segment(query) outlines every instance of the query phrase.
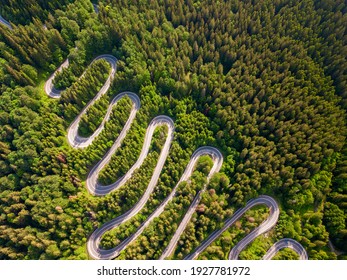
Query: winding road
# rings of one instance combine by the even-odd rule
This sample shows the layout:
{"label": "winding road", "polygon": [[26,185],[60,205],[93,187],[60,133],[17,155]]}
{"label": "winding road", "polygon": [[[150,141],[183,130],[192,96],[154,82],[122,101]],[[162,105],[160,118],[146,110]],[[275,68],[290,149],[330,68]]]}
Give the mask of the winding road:
{"label": "winding road", "polygon": [[[213,147],[201,147],[194,152],[180,180],[169,195],[146,220],[139,227],[136,232],[124,240],[114,248],[107,250],[100,248],[100,242],[104,233],[118,226],[134,217],[144,207],[156,185],[168,155],[174,136],[174,123],[172,119],[166,116],[158,116],[153,119],[148,126],[140,156],[136,162],[125,175],[112,184],[104,186],[98,182],[98,176],[100,172],[109,162],[112,156],[121,145],[141,105],[139,97],[134,92],[123,92],[119,94],[111,101],[103,121],[90,137],[81,137],[78,133],[78,129],[81,118],[95,102],[107,92],[115,75],[117,59],[111,55],[106,54],[96,57],[93,61],[104,59],[110,64],[111,68],[108,78],[103,86],[95,96],[84,108],[69,126],[67,136],[69,144],[74,148],[84,148],[90,145],[101,132],[109,119],[113,108],[121,98],[128,96],[133,103],[130,115],[122,130],[112,146],[102,159],[94,166],[88,175],[86,182],[87,189],[92,195],[103,196],[124,185],[132,176],[136,169],[140,168],[148,154],[154,131],[159,126],[167,126],[168,130],[165,142],[150,181],[145,192],[138,202],[127,212],[106,223],[92,233],[87,242],[88,254],[95,259],[113,259],[133,241],[137,238],[150,223],[163,212],[168,204],[175,196],[180,183],[188,180],[192,174],[197,161],[202,155],[209,155],[213,161],[213,165],[207,177],[207,184],[198,192],[169,243],[159,259],[164,259],[172,255],[179,239],[188,224],[198,205],[212,175],[219,171],[223,162],[223,157],[219,150]],[[184,259],[195,259],[210,245],[249,210],[258,205],[265,205],[270,209],[269,217],[260,225],[234,246],[229,253],[229,259],[238,259],[239,254],[258,236],[270,230],[276,225],[279,215],[279,208],[277,202],[271,197],[264,195],[249,201],[244,208],[239,209],[226,221],[221,229],[215,231],[198,246],[191,254],[187,255]],[[290,248],[296,252],[302,260],[308,259],[307,253],[301,244],[292,239],[284,238],[273,245],[262,258],[265,260],[272,259],[278,251],[284,248]],[[60,99],[62,91],[54,88],[53,81],[57,73],[69,66],[68,58],[47,80],[44,87],[45,91],[50,98]],[[0,16],[0,23],[12,29],[11,24]],[[93,3],[94,11],[98,13],[98,6]]]}
{"label": "winding road", "polygon": [[[119,226],[133,217],[144,207],[157,183],[170,149],[174,136],[174,121],[167,116],[158,116],[153,119],[148,126],[140,155],[135,163],[125,175],[112,184],[104,186],[98,180],[99,173],[109,162],[116,151],[121,145],[141,105],[139,97],[134,92],[123,92],[117,95],[110,103],[105,116],[101,124],[89,138],[81,137],[78,133],[78,129],[81,118],[93,104],[107,92],[115,75],[117,59],[113,56],[105,54],[97,57],[93,61],[104,59],[110,64],[111,68],[108,78],[103,86],[95,96],[83,109],[68,128],[67,136],[69,144],[74,148],[84,148],[90,145],[101,132],[109,119],[113,108],[121,98],[128,96],[132,102],[132,108],[128,119],[122,130],[112,146],[100,161],[91,169],[86,181],[87,188],[90,193],[97,196],[103,196],[123,186],[132,176],[136,169],[140,168],[148,154],[154,131],[159,126],[167,126],[168,130],[164,144],[150,181],[143,195],[135,205],[125,213],[104,224],[92,233],[87,242],[87,249],[91,258],[98,259],[113,259],[143,232],[150,223],[163,212],[168,204],[175,196],[180,183],[189,179],[193,172],[197,161],[202,155],[209,155],[213,161],[213,165],[207,177],[207,184],[198,192],[169,243],[159,259],[164,259],[172,255],[179,239],[185,229],[196,209],[211,177],[220,170],[223,162],[223,157],[219,150],[213,147],[201,147],[194,152],[180,180],[169,195],[157,208],[138,228],[135,232],[114,248],[106,250],[100,247],[101,239],[104,233]],[[194,259],[225,231],[244,215],[246,211],[258,205],[266,205],[270,211],[269,217],[258,227],[239,242],[229,253],[229,259],[237,259],[241,251],[257,237],[273,228],[277,223],[279,215],[279,208],[277,203],[273,198],[264,195],[249,201],[244,208],[238,209],[231,218],[227,219],[223,227],[215,231],[195,249],[193,253],[189,254],[185,259]],[[262,259],[271,259],[281,248],[291,248],[297,252],[301,259],[308,259],[307,254],[304,248],[297,242],[291,239],[283,239],[273,245]],[[44,87],[45,91],[49,97],[57,99],[61,97],[61,91],[54,88],[53,81],[56,74],[64,68],[69,67],[68,58],[47,80]]]}
{"label": "winding road", "polygon": [[[168,137],[160,156],[160,158],[154,172],[152,179],[147,188],[146,192],[137,204],[129,211],[104,225],[93,233],[91,237],[88,241],[88,249],[89,253],[93,258],[102,259],[112,259],[119,255],[120,252],[126,248],[129,243],[136,239],[151,222],[163,212],[166,206],[172,199],[175,196],[177,188],[182,181],[186,181],[191,175],[193,171],[198,158],[204,155],[211,155],[215,158],[213,166],[208,177],[209,177],[220,169],[222,161],[222,156],[219,151],[212,147],[202,147],[195,151],[188,164],[183,175],[171,193],[152,214],[148,217],[146,221],[142,223],[135,233],[130,236],[113,249],[107,250],[101,249],[98,245],[100,242],[102,235],[107,231],[123,223],[131,218],[139,212],[147,201],[155,186],[159,177],[162,168],[169,151],[169,149],[166,149],[166,143],[169,148],[171,143],[173,134],[169,133],[170,137]],[[173,124],[170,120],[165,120],[164,124],[169,122],[172,127],[169,126],[169,130],[173,129]],[[156,123],[157,116],[152,122],[152,123]],[[147,130],[151,130],[151,123]],[[145,138],[145,143],[147,140],[147,135]],[[163,115],[158,118],[164,117]],[[163,160],[161,164],[161,159]]]}
{"label": "winding road", "polygon": [[[87,138],[82,137],[78,135],[78,128],[81,118],[87,111],[100,97],[106,93],[109,88],[115,73],[117,59],[110,55],[100,55],[92,61],[104,59],[111,64],[111,71],[107,80],[103,86],[93,99],[89,102],[71,124],[68,129],[68,141],[71,146],[75,148],[84,148],[90,145],[96,137],[100,134],[109,118],[113,108],[122,97],[127,96],[132,100],[133,104],[130,115],[126,123],[118,137],[110,149],[105,155],[92,169],[88,175],[86,184],[89,192],[94,195],[102,196],[111,192],[124,185],[131,177],[135,170],[139,168],[147,156],[155,129],[159,126],[166,125],[168,129],[167,137],[163,147],[156,166],[149,184],[142,198],[128,211],[122,215],[108,222],[94,232],[90,237],[87,244],[88,251],[91,257],[98,259],[108,259],[113,258],[143,231],[154,218],[159,216],[163,212],[165,207],[172,199],[175,195],[178,186],[182,181],[186,181],[191,175],[198,158],[203,155],[209,155],[212,157],[214,164],[207,179],[220,170],[223,161],[223,157],[217,149],[212,147],[202,147],[195,151],[180,180],[172,192],[139,228],[136,233],[125,240],[118,246],[111,250],[102,250],[99,245],[102,235],[107,231],[116,227],[130,219],[140,211],[148,200],[156,185],[162,169],[169,152],[170,147],[173,140],[174,130],[174,124],[171,118],[164,116],[159,116],[154,118],[149,125],[147,129],[143,146],[139,157],[136,162],[124,176],[111,185],[104,186],[99,183],[97,179],[100,172],[107,164],[110,160],[112,156],[120,146],[135,117],[137,112],[140,107],[140,101],[137,95],[132,92],[123,92],[116,96],[109,105],[107,112],[101,124],[93,134]],[[52,98],[60,98],[62,92],[54,88],[53,83],[54,78],[57,73],[70,64],[67,59],[49,78],[45,84],[45,90],[48,96]],[[195,203],[190,209],[195,210]]]}
{"label": "winding road", "polygon": [[[277,223],[279,215],[279,208],[277,202],[272,197],[263,195],[249,201],[248,202],[245,207],[237,210],[232,217],[226,220],[224,226],[220,229],[212,233],[208,238],[204,240],[202,244],[196,248],[194,252],[186,256],[185,259],[196,259],[200,254],[229,228],[235,224],[247,211],[256,206],[260,205],[264,205],[268,207],[270,211],[269,216],[265,221],[233,247],[229,254],[228,259],[233,260],[237,260],[240,253],[243,250],[255,239],[259,236],[272,229]],[[301,259],[309,259],[305,250],[297,241],[287,238],[281,240],[273,245],[262,259],[271,259],[277,252],[283,248],[290,248],[297,252]]]}
{"label": "winding road", "polygon": [[234,213],[232,217],[226,220],[224,226],[220,229],[212,233],[208,238],[204,240],[202,244],[196,248],[194,252],[186,256],[185,259],[196,259],[201,252],[203,251],[220,236],[230,227],[237,221],[249,210],[253,207],[264,204],[270,209],[270,214],[268,219],[264,221],[261,225],[249,234],[236,245],[232,249],[229,254],[229,259],[237,259],[240,252],[251,242],[258,236],[270,230],[277,222],[279,214],[279,209],[277,204],[275,200],[268,196],[260,196],[259,198],[253,199],[248,202],[244,208],[240,208]]}

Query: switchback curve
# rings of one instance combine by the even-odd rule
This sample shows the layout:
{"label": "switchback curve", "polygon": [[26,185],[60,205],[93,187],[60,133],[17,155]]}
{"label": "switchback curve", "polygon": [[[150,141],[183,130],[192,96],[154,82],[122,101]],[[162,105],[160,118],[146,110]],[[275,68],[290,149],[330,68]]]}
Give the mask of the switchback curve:
{"label": "switchback curve", "polygon": [[[107,231],[112,229],[129,220],[141,210],[147,201],[157,183],[159,176],[169,152],[170,147],[173,140],[174,130],[174,124],[171,118],[164,116],[158,116],[152,120],[147,129],[142,149],[139,157],[137,161],[124,176],[111,185],[103,186],[98,182],[97,178],[99,173],[110,160],[113,155],[122,142],[135,117],[136,113],[140,107],[140,101],[137,95],[131,92],[122,92],[113,99],[101,124],[93,134],[93,135],[87,138],[80,137],[78,134],[78,128],[81,117],[100,97],[108,91],[116,70],[116,65],[117,59],[110,55],[101,55],[93,60],[104,59],[110,63],[112,69],[106,82],[99,92],[96,95],[85,107],[68,128],[68,141],[71,146],[75,148],[84,148],[91,144],[96,137],[100,134],[109,118],[113,107],[122,97],[127,96],[132,100],[133,104],[129,118],[120,134],[111,148],[99,162],[94,167],[88,175],[87,182],[87,189],[91,194],[100,196],[105,195],[125,184],[131,177],[134,171],[141,166],[148,153],[150,144],[155,128],[159,126],[164,125],[168,127],[168,131],[166,139],[151,179],[144,194],[138,202],[129,210],[125,213],[106,223],[92,233],[87,242],[87,247],[89,255],[93,258],[98,259],[110,259],[114,258],[132,241],[137,238],[153,219],[161,214],[164,210],[165,206],[169,203],[176,193],[177,188],[180,182],[185,181],[191,176],[193,169],[198,158],[203,155],[210,155],[213,161],[213,166],[207,178],[209,180],[213,174],[220,170],[223,160],[223,156],[216,148],[210,147],[201,147],[194,152],[180,180],[171,193],[137,230],[136,232],[127,238],[114,248],[107,250],[100,248],[100,243],[102,235]],[[223,228],[212,233],[193,253],[188,255],[185,259],[194,259],[210,244],[238,219],[249,209],[257,205],[264,204],[269,207],[270,211],[269,218],[237,244],[230,252],[229,259],[237,259],[240,252],[252,241],[258,236],[271,229],[277,222],[279,213],[279,209],[275,200],[268,196],[260,196],[260,197],[250,200],[245,207],[237,210],[233,216],[225,222]],[[206,186],[197,194],[169,244],[162,254],[161,259],[163,259],[172,253],[176,245],[179,238],[186,227],[196,208],[206,187]],[[67,59],[49,78],[45,85],[45,90],[48,96],[52,98],[60,98],[62,92],[54,88],[53,81],[56,73],[69,65],[69,61]],[[290,247],[292,243],[279,243],[288,245],[284,247]],[[281,246],[275,246],[276,249]]]}
{"label": "switchback curve", "polygon": [[272,246],[266,253],[263,257],[263,260],[269,260],[273,258],[276,254],[278,252],[282,249],[287,248],[289,248],[293,250],[299,255],[299,259],[302,260],[307,260],[308,256],[306,251],[301,244],[294,240],[289,238],[285,238],[280,240],[274,244]]}

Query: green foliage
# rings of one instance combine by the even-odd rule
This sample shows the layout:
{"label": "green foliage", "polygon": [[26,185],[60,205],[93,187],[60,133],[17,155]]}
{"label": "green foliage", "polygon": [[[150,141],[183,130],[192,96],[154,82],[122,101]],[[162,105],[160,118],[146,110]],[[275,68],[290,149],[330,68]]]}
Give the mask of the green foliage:
{"label": "green foliage", "polygon": [[344,211],[342,210],[336,205],[332,203],[327,202],[324,207],[324,216],[323,221],[326,226],[326,227],[330,234],[332,239],[337,246],[343,250],[347,249],[346,243],[347,238],[346,219]]}
{"label": "green foliage", "polygon": [[89,101],[94,98],[103,85],[106,81],[109,75],[111,67],[107,61],[101,59],[101,60],[94,61],[81,78],[69,88],[63,92],[60,100],[62,113],[67,120],[68,121],[72,121]]}
{"label": "green foliage", "polygon": [[[179,242],[174,255],[174,258],[181,259],[188,254],[204,240],[209,234],[223,226],[224,221],[227,217],[231,216],[231,212],[228,208],[228,200],[229,196],[226,191],[225,186],[227,178],[224,173],[215,173],[211,179],[207,187],[208,191],[204,193],[195,213],[187,227],[180,238]],[[220,251],[219,247],[218,251]]]}
{"label": "green foliage", "polygon": [[[68,157],[68,161],[72,163],[73,167],[80,175],[83,179],[87,174],[87,173],[93,165],[97,163],[104,155],[112,145],[114,140],[116,139],[123,128],[125,124],[129,117],[132,106],[132,101],[127,97],[123,97],[125,98],[120,99],[112,110],[109,121],[105,125],[103,130],[100,134],[91,145],[84,149],[80,150],[73,150]],[[78,129],[86,129],[90,127],[90,123],[84,122],[84,115],[80,124],[83,127]]]}
{"label": "green foliage", "polygon": [[94,103],[86,112],[82,117],[80,122],[78,131],[79,135],[83,137],[87,137],[91,135],[101,124],[106,114],[109,103],[108,101],[109,101],[107,96],[103,96]]}
{"label": "green foliage", "polygon": [[[231,227],[227,230],[208,247],[199,257],[199,259],[227,259],[229,251],[243,238],[253,230],[255,230],[262,222],[268,218],[268,210],[264,207],[255,207],[255,208],[248,210],[240,220],[236,222],[234,226]],[[269,240],[265,240],[261,242],[262,246],[257,246],[258,242],[264,238],[260,237],[254,241],[256,243],[248,247],[239,255],[240,259],[260,259],[266,251],[265,247]],[[204,224],[209,223],[209,219],[202,219],[201,223],[205,223]],[[213,232],[213,228],[208,230],[208,234]],[[226,217],[230,217],[232,213],[228,212]],[[206,227],[202,230],[206,231]],[[203,220],[207,220],[206,222]]]}
{"label": "green foliage", "polygon": [[17,84],[22,85],[35,85],[38,79],[38,70],[42,72],[51,71],[56,67],[54,66],[62,62],[64,56],[66,55],[67,47],[65,42],[58,30],[53,28],[48,31],[43,26],[42,22],[36,18],[30,25],[22,26],[21,25],[12,30],[1,24],[0,27],[0,40],[6,44],[1,48],[0,57],[6,60],[4,64],[5,75],[8,75],[4,81],[4,85],[13,87]]}
{"label": "green foliage", "polygon": [[[303,244],[312,259],[336,258],[327,246],[329,237],[338,250],[346,252],[347,178],[347,161],[345,111],[347,104],[345,18],[346,4],[342,1],[269,1],[149,1],[146,5],[141,1],[111,0],[99,3],[100,14],[95,14],[90,0],[38,1],[15,1],[3,0],[0,14],[13,23],[13,31],[0,23],[0,259],[86,259],[85,244],[87,236],[100,224],[130,208],[139,198],[156,162],[161,141],[153,141],[151,149],[152,153],[128,184],[118,192],[102,198],[92,198],[87,194],[82,182],[90,169],[109,149],[129,116],[132,103],[124,97],[114,108],[111,117],[95,142],[86,149],[78,151],[68,147],[66,141],[66,128],[104,84],[110,69],[106,61],[97,61],[90,66],[83,77],[79,78],[93,58],[102,53],[111,53],[119,59],[112,89],[83,116],[79,129],[80,135],[89,136],[100,124],[111,97],[124,90],[139,92],[142,106],[122,145],[100,176],[102,183],[112,182],[123,175],[136,160],[141,148],[144,134],[150,120],[161,113],[171,116],[175,122],[175,137],[157,186],[145,207],[134,219],[133,228],[116,234],[119,241],[127,235],[157,207],[176,185],[193,151],[204,144],[218,147],[224,154],[223,173],[214,176],[183,236],[174,257],[180,259],[194,248],[212,231],[219,228],[227,217],[250,198],[262,194],[274,195],[282,207],[279,221],[269,243],[283,237],[292,237]],[[121,257],[155,259],[169,240],[199,184],[190,182],[187,193],[181,189],[180,196],[141,236]],[[226,258],[229,249],[266,215],[260,210],[256,215],[254,225],[245,219],[210,246],[201,258]],[[66,88],[59,104],[53,100],[48,101],[41,88],[29,87],[41,84],[67,57],[69,52],[70,67],[57,76],[55,83],[58,88]],[[246,259],[260,258],[264,249],[258,240],[241,256]],[[294,258],[293,254],[283,250],[276,258]],[[207,157],[198,169],[206,173],[209,165]],[[154,137],[162,138],[164,131]]]}
{"label": "green foliage", "polygon": [[324,213],[324,221],[329,231],[333,232],[337,232],[344,229],[346,227],[344,213],[337,205],[328,202],[328,203],[325,204]]}
{"label": "green foliage", "polygon": [[[130,235],[136,231],[136,225],[138,226],[141,224],[138,222],[128,221],[115,229],[108,232],[104,235],[101,241],[101,246],[106,249],[115,247],[117,245],[123,240]],[[149,156],[155,155],[157,160],[159,156],[162,148],[165,142],[167,134],[167,126],[161,126],[155,129],[151,143],[151,148],[149,152]],[[143,181],[143,178],[138,177],[138,183],[145,187],[145,183],[150,181]],[[154,171],[155,165],[155,161],[152,161],[151,167]],[[132,185],[126,185],[132,188],[133,183]]]}
{"label": "green foliage", "polygon": [[68,68],[64,68],[61,72],[57,73],[55,77],[54,78],[53,83],[55,88],[61,90],[65,89],[72,85],[73,83],[77,81],[77,77],[74,74],[71,67]]}
{"label": "green foliage", "polygon": [[276,254],[273,258],[273,260],[298,260],[299,257],[298,254],[287,248],[285,248]]}
{"label": "green foliage", "polygon": [[58,8],[65,8],[67,3],[73,2],[72,0],[54,1],[49,2],[42,0],[36,1],[38,0],[15,1],[7,0],[3,0],[2,3],[2,7],[1,11],[2,15],[17,24],[27,24],[34,18],[39,18],[42,20],[47,18],[49,12],[51,12]]}

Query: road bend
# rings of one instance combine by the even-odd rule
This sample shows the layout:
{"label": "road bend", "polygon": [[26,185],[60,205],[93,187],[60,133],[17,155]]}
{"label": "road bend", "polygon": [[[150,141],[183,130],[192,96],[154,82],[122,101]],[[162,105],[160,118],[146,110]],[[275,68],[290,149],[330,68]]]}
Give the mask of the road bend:
{"label": "road bend", "polygon": [[262,259],[265,260],[269,260],[273,258],[280,250],[285,248],[289,248],[296,252],[299,256],[300,261],[301,260],[308,260],[308,256],[306,251],[300,243],[295,240],[289,238],[285,238],[280,240],[274,244],[272,246],[266,253],[263,257]]}

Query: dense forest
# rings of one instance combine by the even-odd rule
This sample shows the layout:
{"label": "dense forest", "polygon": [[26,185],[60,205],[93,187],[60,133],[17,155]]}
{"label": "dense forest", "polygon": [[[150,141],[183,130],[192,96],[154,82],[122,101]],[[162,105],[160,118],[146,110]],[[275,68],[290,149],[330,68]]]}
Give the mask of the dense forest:
{"label": "dense forest", "polygon": [[[192,251],[212,232],[222,227],[225,220],[250,199],[265,193],[275,198],[281,209],[278,224],[266,235],[260,236],[240,254],[240,259],[260,259],[274,242],[286,237],[299,241],[307,251],[310,259],[347,259],[347,151],[346,138],[347,82],[347,3],[343,0],[231,0],[225,1],[203,0],[106,0],[98,1],[98,14],[89,0],[64,0],[42,1],[5,0],[0,3],[0,15],[11,23],[12,29],[0,22],[0,259],[89,259],[85,243],[91,233],[103,224],[130,209],[143,194],[151,177],[167,134],[165,126],[159,127],[154,133],[149,153],[142,165],[125,185],[104,197],[95,197],[87,192],[85,180],[90,170],[108,151],[126,123],[132,107],[130,98],[122,98],[114,107],[104,129],[91,145],[84,149],[73,149],[67,142],[67,129],[73,120],[104,84],[110,71],[110,65],[104,60],[93,61],[99,54],[113,54],[117,59],[117,70],[109,91],[92,106],[82,118],[79,128],[80,136],[88,137],[100,125],[110,102],[119,92],[132,91],[139,95],[142,105],[120,147],[100,174],[99,181],[107,185],[122,177],[136,161],[140,153],[147,126],[154,117],[163,114],[171,117],[175,124],[174,140],[157,185],[143,209],[129,221],[104,235],[101,244],[103,248],[112,248],[133,233],[161,203],[177,184],[193,152],[199,147],[206,145],[217,147],[224,156],[223,168],[207,182],[206,178],[212,164],[210,157],[202,157],[196,165],[190,180],[180,184],[176,195],[161,214],[119,255],[118,259],[157,259],[168,244],[195,195],[207,184],[206,190],[171,258],[181,259]],[[266,207],[255,207],[207,248],[198,258],[203,259],[227,259],[231,248],[267,218],[269,212]],[[44,90],[45,81],[68,57],[70,65],[56,76],[53,84],[62,91],[62,99],[49,99]],[[276,255],[275,259],[297,259],[297,255],[286,248]]]}

